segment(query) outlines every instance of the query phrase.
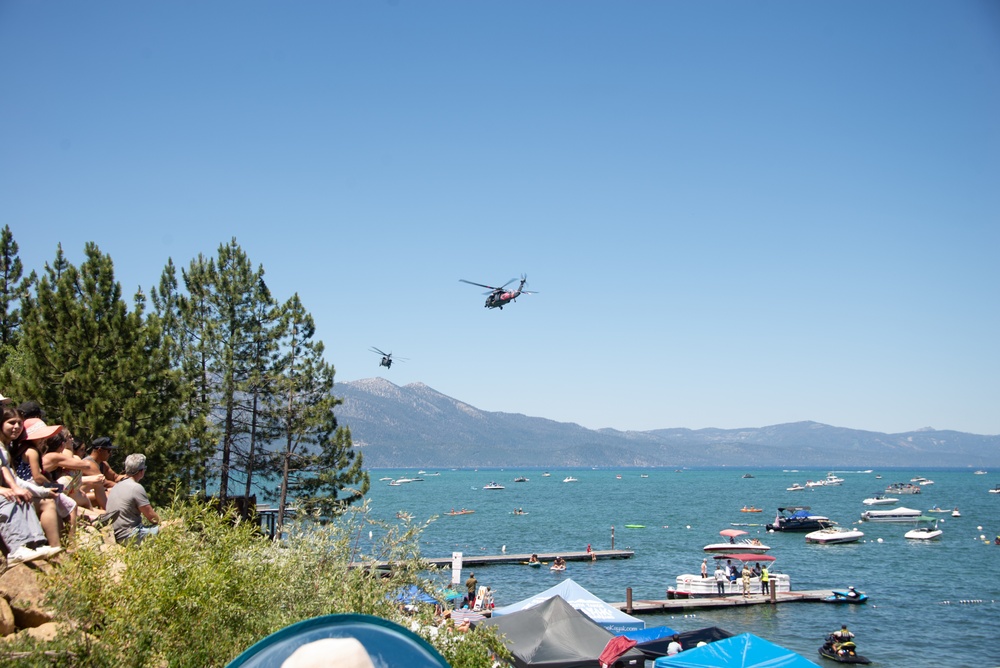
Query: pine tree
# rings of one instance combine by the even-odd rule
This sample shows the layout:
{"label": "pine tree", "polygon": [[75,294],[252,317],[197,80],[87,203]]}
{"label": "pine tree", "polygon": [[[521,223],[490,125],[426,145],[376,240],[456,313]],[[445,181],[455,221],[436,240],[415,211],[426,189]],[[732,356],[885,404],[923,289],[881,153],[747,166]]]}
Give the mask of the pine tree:
{"label": "pine tree", "polygon": [[322,341],[314,340],[315,324],[296,294],[284,305],[282,325],[284,354],[279,363],[281,374],[277,381],[279,392],[283,447],[279,455],[281,466],[281,482],[277,523],[279,536],[283,524],[289,496],[292,492],[304,511],[330,517],[366,494],[370,484],[368,474],[362,470],[363,456],[353,450],[349,429],[338,426],[333,409],[342,402],[332,395],[335,371],[323,358],[324,348]]}
{"label": "pine tree", "polygon": [[178,446],[174,429],[177,421],[177,376],[170,368],[170,359],[162,343],[160,318],[144,317],[145,297],[138,292],[131,312],[122,299],[120,284],[115,281],[112,261],[91,242],[85,247],[85,260],[78,269],[67,261],[60,245],[53,265],[47,265],[33,295],[25,295],[22,304],[22,346],[24,373],[12,379],[12,394],[22,400],[35,399],[44,407],[49,421],[66,425],[76,435],[87,441],[97,436],[111,436],[126,452],[145,452],[150,465],[150,493],[162,496],[176,473],[172,455]]}
{"label": "pine tree", "polygon": [[23,268],[18,253],[18,246],[9,227],[5,226],[0,233],[0,366],[6,364],[8,357],[17,346],[21,320],[20,309],[14,306],[28,289],[30,284],[22,281]]}

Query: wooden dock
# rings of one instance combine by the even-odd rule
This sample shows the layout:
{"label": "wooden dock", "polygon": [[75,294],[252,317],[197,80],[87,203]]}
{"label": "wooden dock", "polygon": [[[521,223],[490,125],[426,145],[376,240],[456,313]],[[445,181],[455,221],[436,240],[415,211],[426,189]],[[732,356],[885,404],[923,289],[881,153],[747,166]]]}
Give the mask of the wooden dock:
{"label": "wooden dock", "polygon": [[[543,568],[550,565],[557,556],[561,556],[565,561],[593,561],[609,559],[627,559],[634,556],[634,552],[630,550],[594,550],[589,553],[585,551],[539,552],[535,553],[540,562],[544,562]],[[474,566],[486,566],[515,564],[520,565],[529,560],[532,553],[508,553],[497,555],[479,555],[467,553],[463,553],[463,568],[467,568]],[[450,568],[452,561],[451,556],[436,558],[424,558],[425,561],[439,568]],[[387,562],[378,562],[374,564],[353,563],[351,567],[373,567],[380,570],[387,570],[391,568],[391,564]]]}
{"label": "wooden dock", "polygon": [[774,602],[769,595],[753,594],[746,598],[741,594],[734,594],[719,596],[688,598],[676,598],[661,600],[644,600],[633,599],[630,606],[628,602],[616,602],[608,604],[620,610],[632,615],[666,613],[699,609],[711,609],[769,604],[800,602],[817,602],[831,595],[834,589],[824,589],[820,590],[807,590],[776,593]]}

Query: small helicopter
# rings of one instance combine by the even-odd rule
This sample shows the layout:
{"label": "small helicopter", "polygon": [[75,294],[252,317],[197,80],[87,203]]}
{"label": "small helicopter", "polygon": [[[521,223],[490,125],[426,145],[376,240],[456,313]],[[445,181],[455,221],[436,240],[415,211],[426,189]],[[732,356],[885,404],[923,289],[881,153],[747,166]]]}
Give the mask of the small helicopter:
{"label": "small helicopter", "polygon": [[[393,361],[392,353],[386,353],[375,347],[371,347],[370,351],[382,356],[382,358],[379,365],[387,368],[391,368]],[[406,361],[407,358],[398,358],[394,361]]]}
{"label": "small helicopter", "polygon": [[535,294],[535,291],[528,291],[523,289],[526,284],[526,276],[522,275],[519,285],[516,290],[506,290],[507,285],[518,279],[512,278],[500,287],[495,287],[477,283],[463,279],[458,279],[462,282],[481,287],[487,288],[490,292],[484,294],[488,295],[484,307],[489,308],[499,308],[502,310],[504,305],[514,301],[518,297],[522,294]]}

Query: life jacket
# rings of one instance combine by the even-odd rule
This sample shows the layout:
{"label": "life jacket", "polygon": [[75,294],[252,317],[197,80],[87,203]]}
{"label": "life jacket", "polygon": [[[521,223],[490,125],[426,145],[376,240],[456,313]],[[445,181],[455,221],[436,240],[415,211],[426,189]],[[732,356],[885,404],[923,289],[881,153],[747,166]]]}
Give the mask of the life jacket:
{"label": "life jacket", "polygon": [[763,568],[761,572],[760,579],[763,582],[768,582],[769,580],[769,573],[766,567],[764,568]]}

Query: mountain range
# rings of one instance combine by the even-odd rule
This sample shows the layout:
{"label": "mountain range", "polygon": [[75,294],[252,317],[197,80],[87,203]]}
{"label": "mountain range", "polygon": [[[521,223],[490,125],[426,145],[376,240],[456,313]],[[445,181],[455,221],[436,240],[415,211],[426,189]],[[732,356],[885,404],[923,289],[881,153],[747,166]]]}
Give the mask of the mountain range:
{"label": "mountain range", "polygon": [[667,428],[648,431],[591,430],[575,424],[511,413],[483,411],[419,383],[398,386],[380,377],[337,384],[334,392],[344,403],[335,410],[340,423],[350,428],[354,445],[364,454],[365,466],[373,468],[571,467],[609,466],[622,467],[692,467],[696,466],[862,468],[887,467],[1000,467],[1000,435],[981,435],[927,428],[911,432],[889,434],[832,426],[809,421],[742,429],[703,429]]}

